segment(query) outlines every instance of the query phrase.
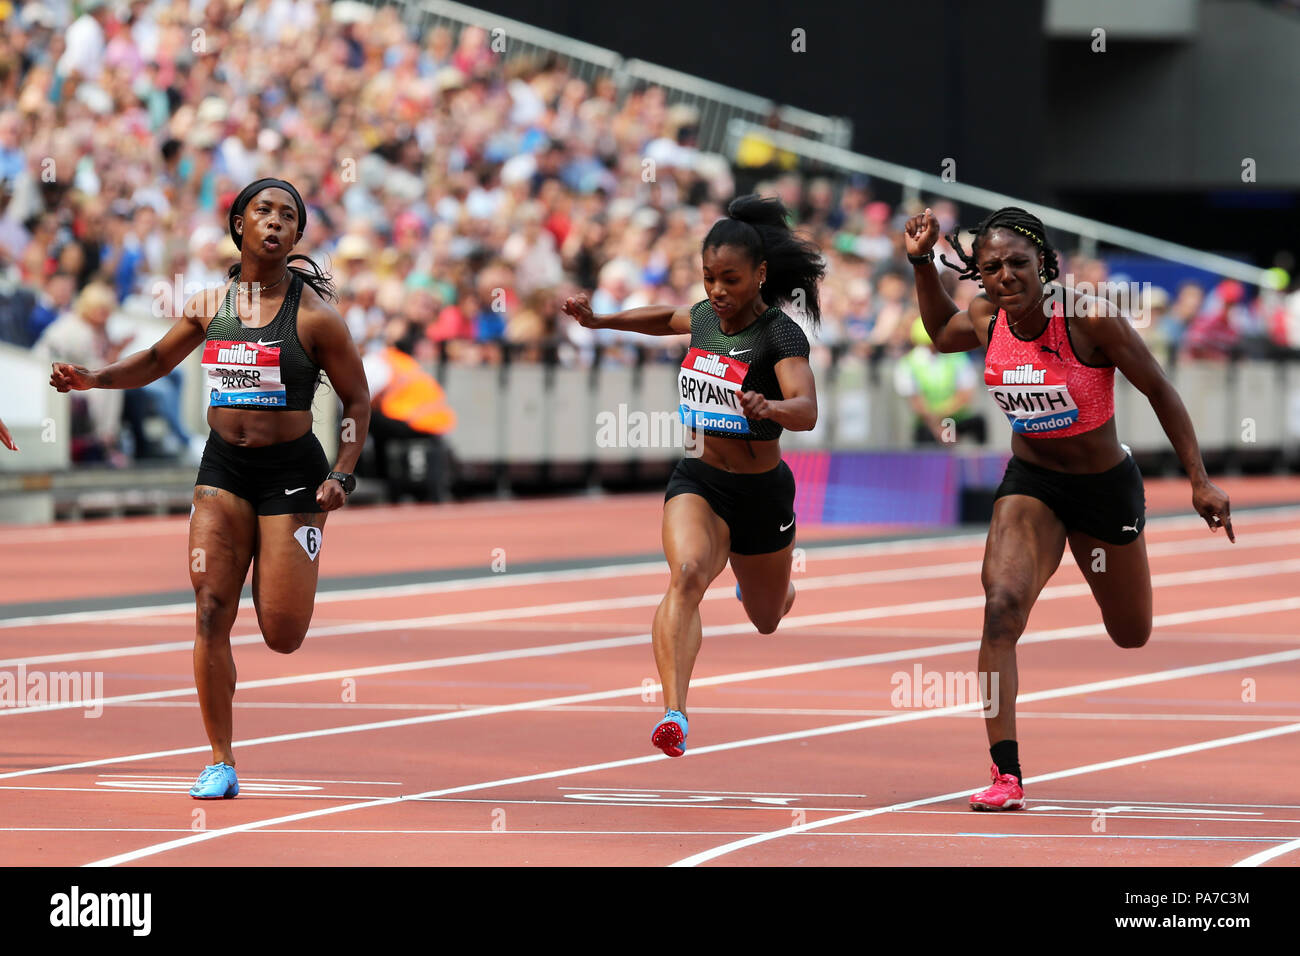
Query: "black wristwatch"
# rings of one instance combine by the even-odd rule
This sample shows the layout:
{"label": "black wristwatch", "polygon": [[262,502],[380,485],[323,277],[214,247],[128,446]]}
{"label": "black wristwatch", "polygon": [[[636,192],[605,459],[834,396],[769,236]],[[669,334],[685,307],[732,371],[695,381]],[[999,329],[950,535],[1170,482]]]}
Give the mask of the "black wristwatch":
{"label": "black wristwatch", "polygon": [[356,480],[355,475],[349,473],[335,472],[331,471],[327,477],[327,480],[332,479],[338,481],[346,495],[350,495],[354,490],[356,485]]}
{"label": "black wristwatch", "polygon": [[935,256],[932,248],[927,254],[919,256],[908,254],[907,257],[910,263],[914,265],[918,265],[934,261]]}

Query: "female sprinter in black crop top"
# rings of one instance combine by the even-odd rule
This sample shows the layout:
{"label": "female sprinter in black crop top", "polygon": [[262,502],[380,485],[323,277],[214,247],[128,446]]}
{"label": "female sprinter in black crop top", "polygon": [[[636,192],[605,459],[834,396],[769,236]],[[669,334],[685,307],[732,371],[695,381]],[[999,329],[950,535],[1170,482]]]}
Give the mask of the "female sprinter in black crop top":
{"label": "female sprinter in black crop top", "polygon": [[670,567],[670,586],[653,619],[653,646],[667,711],[652,733],[652,744],[674,758],[685,753],[687,690],[703,635],[699,606],[706,590],[730,560],[745,611],[760,633],[771,634],[795,600],[790,577],[795,528],[793,475],[781,459],[779,437],[781,429],[810,430],[816,423],[817,407],[807,339],[799,325],[777,307],[776,302],[801,302],[815,326],[819,318],[818,284],[825,266],[816,247],[794,235],[786,224],[786,212],[779,200],[747,196],[734,200],[703,241],[703,279],[708,298],[689,308],[651,306],[595,317],[585,294],[567,299],[563,309],[588,328],[611,328],[657,335],[691,334],[691,345],[679,374],[679,410],[690,433],[686,450],[667,486],[662,528],[665,556]]}
{"label": "female sprinter in black crop top", "polygon": [[[229,231],[242,254],[218,307],[209,291],[192,296],[175,325],[152,347],[98,370],[56,363],[50,381],[59,391],[140,387],[169,373],[201,343],[210,404],[207,417],[211,430],[196,481],[189,531],[190,574],[196,598],[195,680],[213,758],[189,793],[199,799],[232,797],[239,793],[232,749],[235,667],[229,639],[250,563],[254,563],[253,602],[266,645],[285,654],[300,647],[312,617],[326,513],[342,506],[356,481],[352,475],[367,433],[371,400],[360,357],[337,310],[326,300],[335,296],[331,280],[304,256],[290,256],[306,225],[306,207],[294,186],[281,180],[258,180],[243,189],[229,211]],[[343,403],[343,429],[333,472],[312,430],[311,401],[323,369]],[[311,271],[287,265],[294,258],[307,261]]]}

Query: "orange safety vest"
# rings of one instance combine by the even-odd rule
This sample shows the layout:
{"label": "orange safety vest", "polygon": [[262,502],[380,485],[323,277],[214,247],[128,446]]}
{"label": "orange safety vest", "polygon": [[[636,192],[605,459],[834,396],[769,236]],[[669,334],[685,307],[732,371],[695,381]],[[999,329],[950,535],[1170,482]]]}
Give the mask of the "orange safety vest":
{"label": "orange safety vest", "polygon": [[405,423],[415,430],[433,434],[445,434],[455,427],[457,416],[447,402],[445,394],[437,380],[423,370],[416,360],[402,351],[389,347],[384,353],[392,371],[392,378],[379,397],[379,410],[385,416]]}

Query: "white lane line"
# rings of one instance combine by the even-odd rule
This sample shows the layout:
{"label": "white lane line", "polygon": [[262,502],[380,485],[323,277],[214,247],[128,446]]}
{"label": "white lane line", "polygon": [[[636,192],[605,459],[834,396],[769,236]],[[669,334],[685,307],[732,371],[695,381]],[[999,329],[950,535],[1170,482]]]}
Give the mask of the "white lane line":
{"label": "white lane line", "polygon": [[[1042,712],[1017,710],[1017,718],[1119,721],[1239,722],[1284,723],[1300,720],[1300,714],[1185,714],[1094,712]],[[391,711],[447,711],[464,710],[478,705],[470,704],[270,702],[235,702],[235,708],[241,710],[275,709],[290,710]],[[724,715],[779,717],[784,716],[863,717],[887,716],[897,712],[896,708],[859,709],[849,708],[720,707],[692,705],[691,712]],[[636,705],[565,705],[537,709],[546,712],[583,713],[625,713],[658,714],[662,707],[651,704]],[[192,709],[195,703],[187,701],[149,701],[119,705],[123,707]],[[982,714],[965,715],[982,719]]]}
{"label": "white lane line", "polygon": [[1237,867],[1254,868],[1279,857],[1300,849],[1300,839],[1296,839],[1254,854],[1231,865]]}
{"label": "white lane line", "polygon": [[[482,611],[378,622],[363,626],[353,624],[315,627],[309,630],[309,639],[415,627],[433,627],[534,618],[547,614],[561,614],[656,605],[663,597],[658,593],[619,599],[596,600],[491,611]],[[317,604],[338,600],[359,600],[474,589],[511,584],[552,583],[562,580],[582,580],[622,576],[629,567],[645,568],[645,573],[664,571],[661,561],[642,565],[596,569],[592,572],[539,572],[535,575],[521,575],[512,583],[490,578],[456,582],[355,590],[318,595]],[[979,573],[980,560],[939,565],[925,565],[795,579],[800,591],[950,577]],[[192,650],[193,640],[177,641],[5,659],[0,659],[0,667],[31,666],[81,660],[99,660]],[[1220,541],[1195,539],[1150,546],[1148,554],[1154,557],[1220,550]],[[1271,547],[1300,541],[1300,529],[1259,534],[1238,543],[1237,548]],[[124,619],[137,616],[134,610],[117,612],[77,612],[75,616],[97,621],[109,620],[115,613]],[[262,643],[260,632],[231,636],[232,647]],[[730,587],[715,587],[706,592],[705,600],[729,599],[734,593]],[[170,606],[192,614],[192,604]],[[1267,565],[1244,565],[1248,570]],[[523,580],[543,576],[545,581]],[[1069,553],[1063,561],[1073,563]],[[541,612],[539,608],[560,608]],[[0,620],[0,627],[12,626]],[[252,605],[247,600],[240,607]],[[1152,578],[1156,587],[1158,575]]]}
{"label": "white lane line", "polygon": [[[587,517],[593,508],[622,511],[637,504],[620,495],[620,500],[583,497],[578,502],[571,499],[498,502],[465,502],[420,506],[395,506],[369,505],[366,509],[341,513],[331,519],[339,527],[363,526],[390,523],[408,526],[414,522],[432,524],[460,520],[478,521],[490,517],[532,517],[541,513],[569,512]],[[183,537],[187,532],[189,520],[184,514],[162,518],[135,518],[56,523],[0,529],[0,545],[102,539],[118,540],[146,535],[178,534]],[[661,500],[658,495],[651,494],[644,497],[657,503]]]}
{"label": "white lane line", "polygon": [[[727,791],[700,789],[642,788],[612,787],[599,787],[599,792],[603,793],[624,792],[644,794],[655,793],[679,793],[699,795],[748,796],[769,797],[836,797],[858,799],[870,799],[869,794],[838,793],[811,793],[787,791]],[[560,786],[556,790],[592,791],[592,787]]]}
{"label": "white lane line", "polygon": [[[499,574],[443,582],[356,588],[318,593],[316,604],[401,597],[568,582],[662,574],[666,571],[663,561],[655,561],[579,569]],[[950,550],[983,542],[986,535],[979,533],[937,538],[845,545],[809,544],[804,549],[811,558],[836,560],[903,554],[922,554],[938,550]],[[164,614],[193,613],[192,601],[169,604],[79,612],[65,612],[0,619],[0,629],[54,624],[93,623]],[[1222,546],[1219,538],[1152,543],[1147,552],[1153,556],[1191,553],[1217,550]],[[1300,540],[1300,529],[1285,529],[1280,531],[1263,532],[1242,538],[1234,548],[1268,547]],[[1198,518],[1152,519],[1149,525],[1171,529],[1196,527],[1203,522]],[[1300,508],[1279,509],[1277,516],[1283,519],[1300,515]],[[240,609],[252,608],[251,598],[240,601]],[[1063,562],[1073,562],[1068,553]]]}
{"label": "white lane line", "polygon": [[[360,624],[353,623],[309,629],[307,638],[414,628],[426,628],[520,619],[529,620],[543,616],[582,613],[605,610],[655,606],[663,599],[662,592],[615,598],[593,599],[533,605],[513,608],[468,611]],[[954,577],[977,572],[981,566],[979,562],[962,562],[957,564],[909,567],[808,578],[798,582],[802,590],[811,590],[930,578]],[[73,660],[104,659],[170,651],[187,651],[192,649],[194,641],[190,640],[0,660],[0,666],[32,665]],[[734,599],[734,591],[731,587],[717,586],[706,592],[704,600]],[[231,645],[262,643],[260,631],[244,635],[231,635]],[[585,580],[610,575],[592,574],[575,574],[570,580]],[[357,593],[365,597],[385,596],[372,591]],[[662,563],[655,563],[654,570],[661,573],[664,569]]]}
{"label": "white lane line", "polygon": [[[666,836],[677,838],[688,836],[738,836],[755,835],[764,831],[744,830],[719,831],[699,830],[648,831],[644,830],[542,830],[536,829],[492,830],[436,829],[283,829],[247,831],[270,835],[480,835],[649,836]],[[1142,834],[1046,833],[979,833],[872,831],[837,831],[830,833],[810,833],[816,837],[894,837],[980,839],[1018,838],[1031,839],[1082,839],[1105,840],[1121,839],[1158,841],[1169,840],[1238,843],[1264,842],[1285,837],[1256,836],[1217,836]],[[189,833],[187,828],[17,827],[0,827],[0,832],[102,833]]]}
{"label": "white lane line", "polygon": [[[1115,799],[1089,798],[1053,798],[1049,802],[1059,804],[1078,803],[1083,808],[1101,808],[1107,806],[1135,805],[1140,806],[1167,806],[1201,808],[1243,807],[1255,809],[1285,809],[1300,810],[1300,805],[1257,804],[1249,803],[1219,803],[1185,802],[1162,800],[1146,802],[1135,798]],[[1047,798],[1037,795],[1036,800],[1047,802]]]}
{"label": "white lane line", "polygon": [[[186,782],[177,782],[172,787],[152,786],[147,784],[133,785],[124,782],[117,786],[81,787],[29,786],[0,785],[0,791],[36,791],[77,792],[107,794],[148,794],[174,796],[185,793],[192,785],[195,777],[191,776]],[[384,799],[379,795],[353,794],[321,794],[302,791],[280,792],[270,789],[260,789],[255,785],[247,790],[248,796],[260,800],[266,798],[288,798],[292,799],[354,801],[360,799]],[[241,796],[245,792],[241,780]]]}
{"label": "white lane line", "polygon": [[[1269,818],[1261,816],[1240,817],[1223,815],[1239,811],[1220,811],[1215,814],[1202,816],[1190,815],[1190,811],[1177,811],[1178,815],[1174,816],[1169,813],[1150,814],[1130,813],[1126,808],[1125,812],[1113,815],[1106,813],[1108,819],[1128,821],[1133,820],[1142,820],[1165,821],[1172,823],[1195,822],[1210,822],[1243,824],[1276,823],[1287,824],[1293,827],[1300,826],[1300,819],[1292,818]],[[960,816],[969,819],[971,811],[967,808],[959,810],[932,810],[914,809],[900,812],[908,814],[946,816]],[[1089,819],[1091,814],[1049,812],[1033,813],[1034,818],[1043,817],[1072,819],[1076,820]]]}
{"label": "white lane line", "polygon": [[[405,798],[411,802],[441,803],[461,806],[472,805],[581,808],[598,807],[606,810],[643,809],[682,811],[775,811],[787,816],[795,809],[807,812],[843,814],[857,812],[854,808],[841,806],[792,805],[784,802],[787,798],[767,798],[770,802],[764,804],[729,802],[725,796],[657,798],[654,792],[641,795],[620,793],[611,799],[556,800],[455,797]],[[1171,823],[1202,822],[1255,824],[1278,823],[1294,827],[1300,824],[1299,819],[1253,816],[1249,819],[1222,815],[1233,811],[1222,811],[1212,816],[1124,813],[1113,818],[1128,821],[1145,820]],[[131,788],[125,786],[112,788],[39,786],[1,786],[0,791],[110,793],[148,794],[172,796],[189,787],[188,780],[173,787]],[[259,798],[353,801],[386,799],[380,795],[358,794],[327,794],[250,789],[249,793]],[[971,810],[929,810],[915,808],[898,812],[914,815],[957,816],[970,820]],[[1088,813],[1041,812],[1033,814],[1033,818],[1081,820],[1089,817]],[[588,787],[586,796],[606,797],[606,790]],[[1290,834],[1271,838],[1278,840],[1291,840]],[[618,788],[609,788],[610,795]],[[187,827],[183,832],[194,832]]]}
{"label": "white lane line", "polygon": [[[679,860],[670,865],[674,867],[693,867],[747,847],[797,833],[896,811],[970,797],[972,790],[967,789],[853,813],[780,829],[762,835],[728,843]],[[1123,758],[1099,762],[1026,778],[1024,782],[1029,784],[1059,779],[1193,753],[1300,732],[1300,722],[1289,725],[1155,751]],[[1041,692],[1058,696],[1055,692]]]}
{"label": "white lane line", "polygon": [[[639,695],[650,689],[658,693],[663,689],[656,683],[648,688],[644,686],[473,708],[463,710],[255,738],[235,742],[235,746],[246,747],[482,716]],[[692,687],[713,686],[903,660],[914,659],[917,655],[929,656],[977,650],[980,641],[966,641],[924,648],[914,648],[693,679]],[[1300,608],[1300,598],[1195,610],[1156,616],[1154,626],[1263,613]],[[0,773],[0,780],[25,776],[204,752],[210,749],[204,745],[162,751],[95,759],[73,763]],[[1020,638],[1020,644],[1036,643],[1105,634],[1103,625],[1082,625],[1028,634]],[[1300,659],[1300,649],[1242,658],[1254,664],[1264,665]],[[931,716],[942,716],[980,707],[978,701],[969,707],[947,708],[919,712]],[[1019,696],[1018,700],[1028,702],[1039,698],[1032,694]],[[873,726],[874,721],[864,721],[860,726]],[[1097,688],[1112,689],[1107,685],[1098,683]]]}
{"label": "white lane line", "polygon": [[[271,783],[288,783],[364,785],[402,786],[403,782],[352,780],[281,778],[265,778],[243,777],[240,782]],[[193,775],[146,774],[117,774],[106,773],[97,775],[101,778],[112,778],[141,781],[170,781],[174,780],[193,781]]]}
{"label": "white lane line", "polygon": [[[650,634],[520,648],[451,657],[252,680],[240,684],[241,689],[275,687],[438,668],[614,648],[648,643]],[[788,617],[783,622],[786,632],[794,628],[894,616],[962,610],[984,606],[984,595],[961,597],[855,610]],[[646,595],[603,602],[575,602],[493,611],[456,613],[402,621],[340,626],[367,632],[412,627],[447,626],[487,615],[508,615],[576,613],[576,606],[644,600],[657,605],[662,595]],[[1202,583],[1283,574],[1300,570],[1300,559],[1285,561],[1152,574],[1152,586],[1156,589]],[[12,707],[0,707],[0,717],[69,709],[88,709],[142,701],[187,697],[198,693],[193,686],[176,689]],[[1037,602],[1092,595],[1087,583],[1050,586],[1041,592]],[[752,624],[709,626],[702,631],[705,636],[730,636],[752,632]],[[858,573],[818,579],[826,586],[843,586],[842,579],[857,579]],[[1171,623],[1171,616],[1160,616]],[[1282,599],[1294,603],[1300,599]]]}
{"label": "white lane line", "polygon": [[[307,830],[249,830],[255,834],[309,836],[483,836],[511,834],[517,836],[671,836],[679,839],[683,836],[750,836],[761,834],[761,830],[327,830],[314,828]],[[1207,843],[1264,843],[1270,840],[1285,840],[1284,836],[1190,836],[1163,834],[1007,834],[1001,831],[994,834],[955,834],[951,832],[902,832],[895,830],[838,830],[834,832],[814,832],[809,836],[886,836],[916,836],[923,839],[951,839],[992,840],[1014,838],[1032,840],[1196,840]],[[3,826],[0,832],[35,832],[39,834],[183,834],[189,827]]]}
{"label": "white lane line", "polygon": [[[640,576],[667,573],[663,559],[641,562],[551,571],[511,572],[447,581],[356,588],[317,593],[316,604],[425,595]],[[926,539],[880,542],[846,545],[807,545],[804,550],[812,556],[833,560],[847,560],[865,557],[928,553],[983,541],[984,534]],[[47,624],[90,623],[163,614],[193,613],[194,604],[189,602],[77,612],[64,612],[0,619],[0,628],[28,627]],[[240,601],[241,610],[254,607],[250,598]]]}
{"label": "white lane line", "polygon": [[[85,864],[96,867],[114,866],[229,834],[353,810],[490,789],[672,759],[661,753],[435,790],[416,794],[373,800],[250,822],[204,832]],[[1022,695],[1025,701],[1052,699],[1241,669],[1300,658],[1300,651],[1256,656],[1092,682]],[[696,756],[786,741],[839,734],[877,726],[936,718],[949,713],[983,708],[978,700],[968,705],[905,712],[890,718],[880,718],[698,747],[690,752]],[[1214,742],[1191,745],[1026,779],[1028,783],[1058,778],[1201,749],[1300,731],[1300,722],[1283,728],[1272,728]],[[831,820],[846,819],[955,798],[950,794]],[[962,790],[955,796],[967,796],[970,790]],[[718,847],[717,856],[730,851]],[[778,836],[787,831],[775,831]]]}

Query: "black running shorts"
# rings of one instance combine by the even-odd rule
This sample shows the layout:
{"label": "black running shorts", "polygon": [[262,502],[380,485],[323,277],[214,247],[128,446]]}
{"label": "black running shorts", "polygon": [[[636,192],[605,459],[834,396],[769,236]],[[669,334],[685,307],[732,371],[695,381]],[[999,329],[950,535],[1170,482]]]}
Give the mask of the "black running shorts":
{"label": "black running shorts", "polygon": [[1141,472],[1131,456],[1125,454],[1124,461],[1112,468],[1101,473],[1074,474],[1045,469],[1013,456],[1007,466],[1003,480],[996,491],[995,498],[1011,495],[1024,495],[1036,498],[1049,506],[1069,531],[1081,531],[1109,544],[1124,545],[1136,540],[1145,525],[1145,497]]}
{"label": "black running shorts", "polygon": [[751,474],[730,472],[715,468],[694,457],[682,457],[670,478],[665,495],[665,501],[682,494],[695,494],[704,498],[712,509],[728,526],[730,533],[730,551],[741,555],[764,554],[781,551],[793,542],[795,534],[795,480],[790,468],[783,461],[771,471]]}
{"label": "black running shorts", "polygon": [[245,447],[231,444],[212,430],[206,444],[195,483],[222,489],[250,502],[258,515],[271,515],[321,512],[315,493],[332,469],[318,440],[311,431],[291,441],[262,447]]}

